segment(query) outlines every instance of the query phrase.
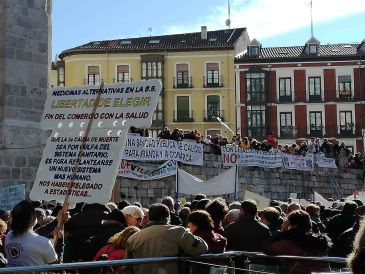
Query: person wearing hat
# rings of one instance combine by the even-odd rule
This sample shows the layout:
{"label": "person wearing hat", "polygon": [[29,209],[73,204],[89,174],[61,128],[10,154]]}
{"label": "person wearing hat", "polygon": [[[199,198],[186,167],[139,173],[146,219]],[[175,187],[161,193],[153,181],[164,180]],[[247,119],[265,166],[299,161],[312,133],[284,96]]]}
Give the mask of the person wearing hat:
{"label": "person wearing hat", "polygon": [[365,212],[365,206],[360,206],[355,210],[357,220],[356,220],[355,224],[340,235],[336,241],[335,239],[332,249],[330,250],[330,254],[331,256],[342,257],[347,257],[353,250],[353,245],[355,238],[356,235],[359,230],[362,220],[364,220]]}

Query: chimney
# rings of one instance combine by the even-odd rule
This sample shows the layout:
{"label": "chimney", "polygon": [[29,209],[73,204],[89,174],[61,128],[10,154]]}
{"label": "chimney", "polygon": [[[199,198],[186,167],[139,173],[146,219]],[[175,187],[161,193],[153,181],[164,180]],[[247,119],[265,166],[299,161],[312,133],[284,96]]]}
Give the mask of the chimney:
{"label": "chimney", "polygon": [[201,39],[203,40],[207,40],[207,26],[201,26]]}

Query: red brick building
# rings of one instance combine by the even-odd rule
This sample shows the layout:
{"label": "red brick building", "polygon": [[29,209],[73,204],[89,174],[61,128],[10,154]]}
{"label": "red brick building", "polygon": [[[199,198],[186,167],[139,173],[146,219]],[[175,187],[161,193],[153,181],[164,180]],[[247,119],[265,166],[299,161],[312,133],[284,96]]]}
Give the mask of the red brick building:
{"label": "red brick building", "polygon": [[299,139],[307,139],[312,136],[333,139],[340,139],[355,152],[364,152],[362,131],[365,127],[365,40],[359,44],[341,44],[321,45],[317,39],[313,37],[303,46],[265,48],[255,39],[250,42],[245,54],[235,59],[236,83],[237,128],[240,128],[241,136],[247,136],[260,139],[265,138],[268,132],[274,132],[281,144],[292,143]]}

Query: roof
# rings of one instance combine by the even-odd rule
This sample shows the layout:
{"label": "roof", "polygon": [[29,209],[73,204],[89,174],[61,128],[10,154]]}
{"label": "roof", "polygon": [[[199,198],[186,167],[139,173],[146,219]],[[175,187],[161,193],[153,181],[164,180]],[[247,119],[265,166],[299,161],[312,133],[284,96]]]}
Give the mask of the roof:
{"label": "roof", "polygon": [[261,52],[259,57],[250,57],[247,53],[235,59],[237,63],[253,62],[257,62],[278,61],[293,61],[316,60],[321,59],[325,60],[352,59],[357,59],[359,56],[357,48],[359,44],[329,44],[325,45],[318,45],[318,55],[308,55],[304,53],[305,46],[279,47],[274,47],[262,48]]}
{"label": "roof", "polygon": [[305,43],[308,44],[320,44],[320,41],[316,38],[313,36]]}
{"label": "roof", "polygon": [[262,45],[259,41],[254,38],[254,39],[251,40],[248,45],[251,46],[260,46],[261,48]]}
{"label": "roof", "polygon": [[233,49],[235,44],[238,39],[247,28],[236,28],[234,29],[228,29],[212,31],[207,31],[207,39],[201,39],[201,32],[168,35],[156,36],[151,36],[135,38],[131,38],[112,40],[95,41],[63,51],[59,54],[59,58],[62,59],[66,56],[77,54],[117,53],[143,52],[174,51],[208,50],[223,49]]}

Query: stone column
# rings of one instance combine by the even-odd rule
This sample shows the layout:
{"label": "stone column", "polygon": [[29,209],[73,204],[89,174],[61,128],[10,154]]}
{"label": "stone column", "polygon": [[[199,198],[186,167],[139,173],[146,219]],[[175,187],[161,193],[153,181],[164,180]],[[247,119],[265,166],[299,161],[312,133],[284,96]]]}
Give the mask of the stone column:
{"label": "stone column", "polygon": [[47,92],[48,80],[50,43],[49,39],[50,17],[50,3],[46,0],[0,0],[0,187],[12,185],[25,182],[28,193],[34,179],[46,140],[49,132],[41,130],[39,124]]}

